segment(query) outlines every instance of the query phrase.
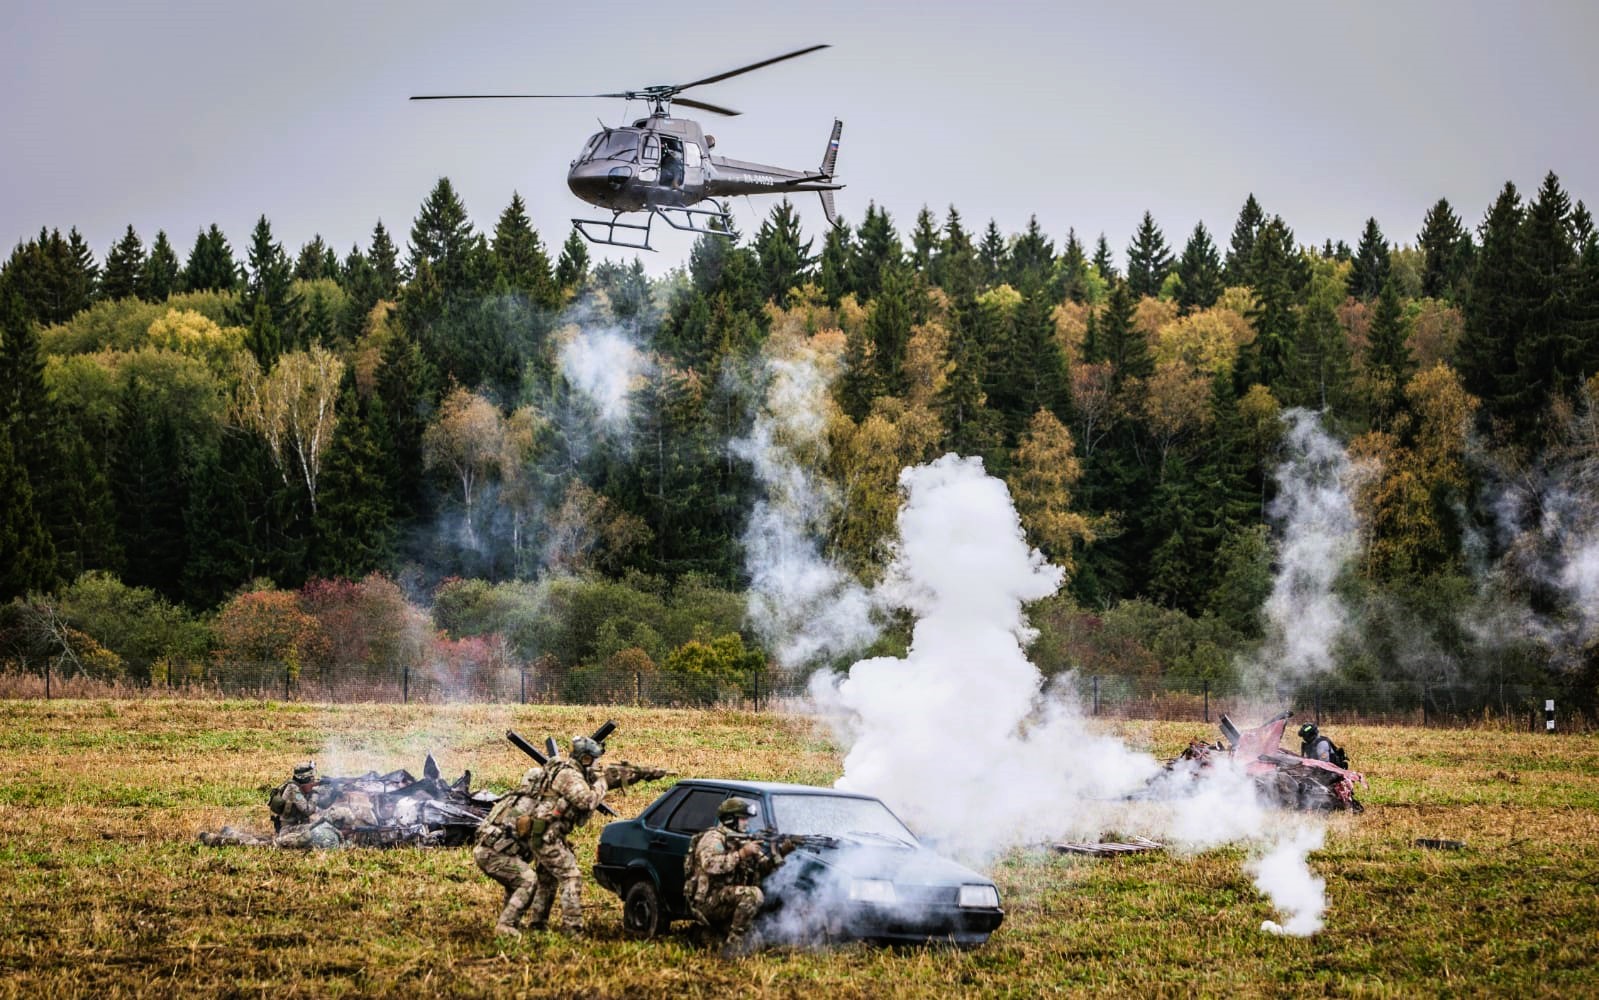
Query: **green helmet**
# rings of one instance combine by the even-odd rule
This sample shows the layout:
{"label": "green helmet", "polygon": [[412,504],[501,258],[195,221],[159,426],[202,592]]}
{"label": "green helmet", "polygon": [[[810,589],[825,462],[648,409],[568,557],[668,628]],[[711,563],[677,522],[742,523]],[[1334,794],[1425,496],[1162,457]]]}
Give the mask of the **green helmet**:
{"label": "green helmet", "polygon": [[293,780],[297,783],[302,783],[314,781],[316,777],[315,765],[313,761],[306,761],[294,767],[293,774]]}
{"label": "green helmet", "polygon": [[727,826],[739,818],[754,817],[757,813],[756,806],[751,802],[735,795],[724,800],[718,808],[717,815],[720,822]]}
{"label": "green helmet", "polygon": [[1307,742],[1315,739],[1318,735],[1319,731],[1315,723],[1305,723],[1299,729],[1299,735],[1302,741]]}
{"label": "green helmet", "polygon": [[574,759],[586,756],[596,760],[603,755],[604,749],[602,744],[586,736],[574,736],[571,742],[571,754]]}

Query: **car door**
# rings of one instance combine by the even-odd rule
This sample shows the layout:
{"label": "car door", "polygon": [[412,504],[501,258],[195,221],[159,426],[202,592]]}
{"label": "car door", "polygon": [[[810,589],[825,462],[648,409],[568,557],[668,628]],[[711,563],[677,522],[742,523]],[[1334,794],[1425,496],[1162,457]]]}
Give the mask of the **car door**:
{"label": "car door", "polygon": [[665,816],[660,826],[656,827],[646,822],[650,859],[659,879],[663,904],[673,913],[682,914],[688,912],[683,895],[685,860],[693,835],[717,823],[717,809],[730,792],[720,788],[694,787]]}

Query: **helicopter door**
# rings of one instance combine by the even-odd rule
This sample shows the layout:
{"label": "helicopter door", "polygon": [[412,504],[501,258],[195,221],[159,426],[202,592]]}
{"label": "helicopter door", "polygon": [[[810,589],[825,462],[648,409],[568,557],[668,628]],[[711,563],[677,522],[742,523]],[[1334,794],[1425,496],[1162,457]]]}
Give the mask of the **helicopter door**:
{"label": "helicopter door", "polygon": [[645,139],[641,155],[641,170],[640,177],[642,181],[650,183],[656,182],[658,178],[661,153],[660,141],[655,135],[649,135]]}
{"label": "helicopter door", "polygon": [[681,188],[685,179],[684,145],[679,138],[672,136],[660,136],[662,146],[660,170],[661,182],[671,188]]}
{"label": "helicopter door", "polygon": [[684,157],[684,168],[683,185],[688,186],[698,186],[703,183],[701,147],[693,141],[683,143]]}

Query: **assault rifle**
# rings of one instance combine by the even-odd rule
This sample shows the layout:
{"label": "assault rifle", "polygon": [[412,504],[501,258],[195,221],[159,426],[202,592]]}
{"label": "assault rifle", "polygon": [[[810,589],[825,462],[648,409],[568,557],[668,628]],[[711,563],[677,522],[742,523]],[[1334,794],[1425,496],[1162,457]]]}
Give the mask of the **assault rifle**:
{"label": "assault rifle", "polygon": [[[532,744],[514,730],[508,729],[505,736],[511,744],[535,761],[540,767],[547,767],[550,761],[559,755],[553,738],[546,738],[546,749],[549,753],[542,753]],[[601,744],[616,728],[616,722],[608,720],[590,737]],[[602,801],[596,807],[598,811],[607,816],[616,817],[617,813]]]}

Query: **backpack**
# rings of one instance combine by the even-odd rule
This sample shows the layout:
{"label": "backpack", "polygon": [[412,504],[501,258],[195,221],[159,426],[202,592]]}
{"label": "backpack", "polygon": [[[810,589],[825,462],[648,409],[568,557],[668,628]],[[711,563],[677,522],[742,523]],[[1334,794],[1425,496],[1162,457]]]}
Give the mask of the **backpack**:
{"label": "backpack", "polygon": [[1330,743],[1330,763],[1344,770],[1349,770],[1349,762],[1346,751],[1334,743]]}

